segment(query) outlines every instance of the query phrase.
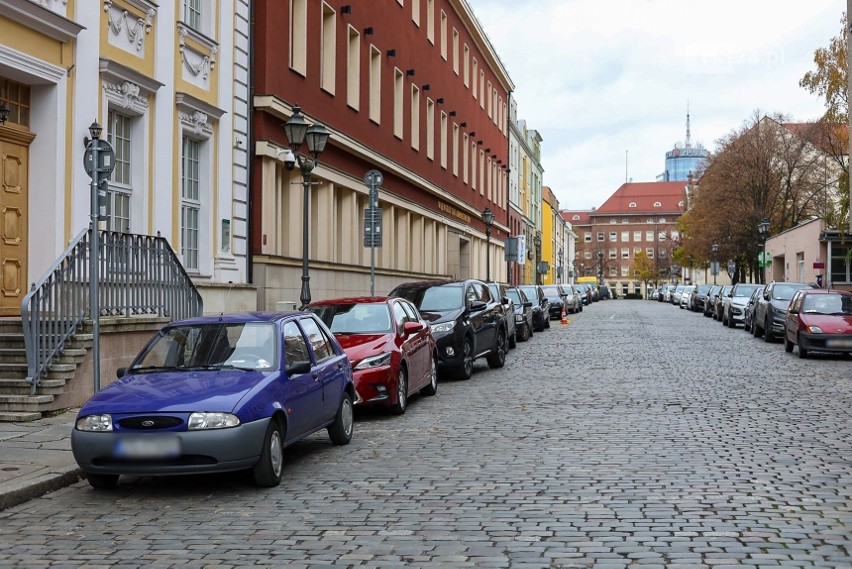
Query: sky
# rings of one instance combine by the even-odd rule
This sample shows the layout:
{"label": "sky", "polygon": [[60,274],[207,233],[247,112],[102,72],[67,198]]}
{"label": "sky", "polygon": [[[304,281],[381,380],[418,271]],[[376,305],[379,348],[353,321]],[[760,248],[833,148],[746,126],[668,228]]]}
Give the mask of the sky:
{"label": "sky", "polygon": [[742,126],[756,110],[762,114],[783,113],[795,121],[817,120],[824,111],[823,101],[798,85],[805,72],[815,69],[813,52],[841,33],[841,18],[847,3],[839,0],[516,0],[467,0],[516,87],[513,96],[518,104],[518,117],[542,136],[543,183],[554,191],[563,210],[586,210],[602,205],[628,178],[635,182],[655,181],[664,168],[665,153],[685,141],[688,104],[693,146],[700,143],[713,152],[719,139]]}

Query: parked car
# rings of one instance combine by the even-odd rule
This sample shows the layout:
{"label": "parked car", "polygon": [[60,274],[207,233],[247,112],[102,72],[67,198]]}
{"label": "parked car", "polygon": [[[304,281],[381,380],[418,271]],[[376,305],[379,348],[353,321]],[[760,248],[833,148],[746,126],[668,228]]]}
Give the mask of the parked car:
{"label": "parked car", "polygon": [[549,302],[549,318],[558,320],[562,318],[563,308],[567,314],[569,312],[574,313],[577,309],[573,291],[569,299],[568,294],[562,285],[542,285],[541,288],[544,294],[547,298]]}
{"label": "parked car", "polygon": [[697,312],[703,311],[708,292],[709,292],[713,285],[707,284],[703,284],[697,286],[694,292],[691,296],[688,308],[692,311]]}
{"label": "parked car", "polygon": [[703,315],[707,317],[713,316],[715,313],[715,302],[723,287],[722,285],[713,285],[708,292],[704,302],[703,311]]}
{"label": "parked car", "polygon": [[568,303],[568,312],[576,313],[583,311],[583,303],[580,296],[580,293],[574,285],[566,284],[560,284],[561,287]]}
{"label": "parked car", "polygon": [[676,285],[670,297],[670,303],[674,305],[679,306],[683,289],[685,285]]}
{"label": "parked car", "polygon": [[590,305],[592,302],[592,288],[590,284],[584,283],[580,283],[574,285],[580,295],[581,299],[583,305]]}
{"label": "parked car", "polygon": [[93,488],[115,487],[120,475],[174,475],[249,470],[256,485],[273,487],[281,481],[284,463],[283,448],[322,429],[326,428],[333,444],[348,444],[353,434],[353,403],[355,392],[351,367],[343,348],[316,315],[304,312],[251,313],[201,317],[172,323],[158,332],[128,367],[117,370],[119,379],[92,396],[79,410],[71,436],[72,454]]}
{"label": "parked car", "polygon": [[680,295],[679,308],[688,308],[690,303],[690,298],[695,289],[695,285],[684,285],[680,291]]}
{"label": "parked car", "polygon": [[794,346],[798,346],[798,356],[805,359],[811,351],[852,354],[852,293],[847,291],[820,289],[800,289],[794,295],[786,314],[784,343],[786,352],[792,352]]}
{"label": "parked car", "polygon": [[489,290],[494,298],[499,300],[503,308],[503,316],[507,331],[508,345],[511,350],[516,347],[515,311],[514,302],[506,294],[506,288],[503,284],[491,282],[488,285]]}
{"label": "parked car", "polygon": [[765,342],[771,342],[777,337],[783,336],[785,332],[785,322],[787,310],[796,291],[813,288],[811,284],[797,282],[771,281],[764,290],[762,296],[758,298],[755,306],[754,319],[752,329],[752,333],[754,337],[764,336]]}
{"label": "parked car", "polygon": [[506,295],[513,300],[515,312],[515,329],[518,340],[525,342],[533,336],[534,332],[534,322],[533,303],[529,300],[524,292],[516,287],[506,289]]}
{"label": "parked car", "polygon": [[428,321],[437,344],[440,369],[446,369],[459,379],[468,379],[472,376],[474,360],[484,356],[491,368],[503,368],[508,348],[507,332],[503,315],[503,306],[498,299],[493,298],[486,284],[480,280],[469,279],[462,281],[422,281],[405,283],[394,288],[389,295],[405,298],[415,305],[424,319]]}
{"label": "parked car", "polygon": [[410,396],[419,392],[429,396],[437,393],[437,357],[436,344],[428,324],[409,301],[399,298],[377,297],[360,297],[323,300],[309,304],[306,309],[316,314],[335,336],[345,351],[352,366],[356,393],[355,405],[385,407],[395,414],[404,414]]}
{"label": "parked car", "polygon": [[608,286],[604,284],[598,286],[599,296],[600,300],[607,300],[612,298],[610,290]]}
{"label": "parked car", "polygon": [[725,300],[723,304],[722,324],[732,328],[736,327],[737,323],[743,321],[745,306],[754,291],[763,285],[752,283],[737,283],[731,290],[730,294]]}
{"label": "parked car", "polygon": [[743,325],[745,332],[750,332],[752,328],[754,319],[754,310],[758,298],[763,292],[765,285],[761,285],[753,291],[746,304],[744,310]]}
{"label": "parked car", "polygon": [[[535,316],[534,325],[535,331],[542,331],[550,326],[550,303],[547,297],[544,293],[540,285],[520,285],[519,287],[534,304],[534,318]],[[535,308],[538,305],[538,309]]]}
{"label": "parked car", "polygon": [[733,287],[733,285],[724,285],[721,289],[718,294],[714,299],[713,318],[716,320],[721,322],[723,310],[724,302],[726,298],[728,298]]}

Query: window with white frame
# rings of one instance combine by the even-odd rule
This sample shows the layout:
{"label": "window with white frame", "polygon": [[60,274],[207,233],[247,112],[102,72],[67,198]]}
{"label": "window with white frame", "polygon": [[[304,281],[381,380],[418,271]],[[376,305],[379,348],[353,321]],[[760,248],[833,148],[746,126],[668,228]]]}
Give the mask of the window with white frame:
{"label": "window with white frame", "polygon": [[202,0],[184,0],[184,6],[183,23],[195,30],[203,33],[202,24]]}
{"label": "window with white frame", "polygon": [[131,201],[133,190],[134,151],[133,132],[133,117],[122,114],[114,110],[108,110],[107,139],[114,149],[115,157],[115,167],[109,178],[107,196],[107,229],[111,231],[124,232],[130,231],[131,211]]}
{"label": "window with white frame", "polygon": [[290,20],[290,68],[304,76],[307,69],[306,65],[307,53],[307,0],[291,0],[290,9],[291,9]]}
{"label": "window with white frame", "polygon": [[458,177],[459,169],[459,140],[460,128],[458,124],[454,123],[452,133],[452,161],[453,175]]}
{"label": "window with white frame", "polygon": [[435,41],[435,29],[434,10],[434,0],[426,0],[426,8],[427,12],[426,16],[427,28],[427,40],[434,45]]}
{"label": "window with white frame", "polygon": [[426,104],[426,157],[430,160],[434,160],[434,149],[435,143],[434,139],[435,135],[435,105],[433,100],[427,97]]}
{"label": "window with white frame", "polygon": [[592,258],[592,254],[591,251],[585,251],[584,254],[584,258],[586,259],[590,259]]}
{"label": "window with white frame", "polygon": [[646,231],[645,234],[645,240],[651,242],[655,241],[654,240],[654,231]]}
{"label": "window with white frame", "polygon": [[412,20],[416,26],[420,27],[420,0],[411,0],[412,12]]}
{"label": "window with white frame", "polygon": [[629,231],[622,231],[621,234],[621,241],[624,242],[628,242],[630,239],[630,235]]}
{"label": "window with white frame", "polygon": [[460,38],[459,33],[457,29],[453,28],[452,40],[453,44],[452,47],[453,51],[452,55],[453,59],[453,70],[456,75],[460,75],[459,64],[460,57],[459,46],[459,42]]}
{"label": "window with white frame", "polygon": [[627,266],[622,266],[621,269],[621,275],[622,277],[626,277],[629,276],[629,267]]}
{"label": "window with white frame", "polygon": [[616,249],[609,249],[609,258],[612,259],[617,259],[617,257],[618,253]]}
{"label": "window with white frame", "polygon": [[347,74],[347,105],[358,111],[360,105],[360,35],[358,31],[350,25],[348,29]]}
{"label": "window with white frame", "polygon": [[419,150],[420,145],[419,135],[420,137],[420,109],[419,105],[420,99],[420,89],[415,85],[411,85],[411,122],[410,126],[411,132],[411,147],[415,150]]}
{"label": "window with white frame", "polygon": [[584,242],[592,242],[593,239],[591,238],[593,237],[591,232],[584,232]]}
{"label": "window with white frame", "polygon": [[665,249],[660,249],[658,253],[658,255],[660,258],[664,258],[668,255],[667,254]]}
{"label": "window with white frame", "polygon": [[463,183],[468,184],[469,161],[468,142],[469,138],[468,134],[464,133],[462,137],[462,143],[460,147],[462,154],[462,165]]}
{"label": "window with white frame", "polygon": [[605,240],[605,235],[603,232],[599,232],[597,235],[597,241],[600,242],[606,241]]}
{"label": "window with white frame", "polygon": [[395,67],[394,72],[394,123],[393,128],[394,132],[394,136],[400,139],[404,138],[404,77],[402,71]]}
{"label": "window with white frame", "polygon": [[472,87],[471,89],[474,99],[478,99],[478,77],[479,73],[478,66],[478,60],[474,56],[472,66]]}
{"label": "window with white frame", "polygon": [[333,95],[335,94],[336,60],[336,13],[327,3],[323,2],[322,9],[322,21],[320,45],[320,88]]}
{"label": "window with white frame", "polygon": [[617,241],[617,232],[610,232],[609,235],[609,241],[613,242]]}
{"label": "window with white frame", "polygon": [[630,252],[629,248],[622,248],[621,253],[622,258],[628,259],[629,257],[630,259]]}
{"label": "window with white frame", "polygon": [[470,50],[469,46],[465,43],[463,47],[463,82],[465,87],[470,87]]}
{"label": "window with white frame", "polygon": [[201,198],[200,191],[201,167],[201,147],[202,143],[184,135],[182,147],[181,192],[181,251],[185,269],[190,272],[199,272],[199,247]]}
{"label": "window with white frame", "polygon": [[610,268],[609,266],[609,276],[612,277],[616,277],[617,275],[617,267],[615,267],[611,266]]}
{"label": "window with white frame", "polygon": [[448,116],[443,110],[440,114],[440,166],[446,170],[448,162]]}
{"label": "window with white frame", "polygon": [[369,119],[377,124],[381,124],[381,52],[376,46],[371,46],[370,51],[369,102]]}
{"label": "window with white frame", "polygon": [[661,241],[665,241],[666,239],[666,235],[665,231],[661,231],[658,235],[658,240]]}
{"label": "window with white frame", "polygon": [[442,10],[440,17],[440,49],[441,57],[446,61],[448,58],[448,43],[447,39],[448,37],[447,32],[448,20],[446,12]]}
{"label": "window with white frame", "polygon": [[641,231],[634,231],[633,234],[633,240],[634,242],[638,242],[641,241]]}
{"label": "window with white frame", "polygon": [[647,257],[651,259],[654,258],[654,248],[648,248],[647,247],[646,252]]}
{"label": "window with white frame", "polygon": [[634,255],[635,256],[639,254],[642,250],[640,247],[635,247],[633,251]]}

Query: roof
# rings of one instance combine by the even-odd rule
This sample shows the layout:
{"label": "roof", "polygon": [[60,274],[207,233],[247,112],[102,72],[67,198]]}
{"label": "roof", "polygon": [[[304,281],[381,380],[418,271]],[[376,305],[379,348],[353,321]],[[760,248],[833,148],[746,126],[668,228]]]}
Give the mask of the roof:
{"label": "roof", "polygon": [[674,182],[633,182],[625,183],[596,210],[589,214],[593,216],[619,214],[637,214],[682,213],[685,208],[686,193],[685,189],[686,183],[682,181]]}
{"label": "roof", "polygon": [[308,306],[308,308],[318,306],[337,305],[383,303],[386,302],[390,298],[386,296],[376,296],[372,297],[368,296],[358,296],[356,297],[348,297],[327,299],[311,302]]}
{"label": "roof", "polygon": [[[831,153],[842,139],[842,141],[848,140],[848,125],[844,124],[832,125],[824,125],[821,123],[782,123],[783,127],[792,133],[806,140],[824,152]],[[835,128],[835,135],[834,139],[826,132],[825,128]],[[847,151],[843,153],[848,154],[848,147],[844,144],[842,150]]]}
{"label": "roof", "polygon": [[591,224],[591,214],[595,212],[587,210],[583,211],[561,210],[560,214],[564,220],[574,225],[587,225]]}

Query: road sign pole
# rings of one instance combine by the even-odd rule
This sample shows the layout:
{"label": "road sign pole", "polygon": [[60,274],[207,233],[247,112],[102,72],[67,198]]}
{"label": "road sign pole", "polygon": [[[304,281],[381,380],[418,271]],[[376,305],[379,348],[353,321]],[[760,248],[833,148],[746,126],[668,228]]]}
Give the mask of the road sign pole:
{"label": "road sign pole", "polygon": [[379,214],[378,205],[378,188],[383,182],[383,176],[379,170],[372,169],[365,173],[364,180],[365,184],[369,187],[369,202],[367,210],[367,215],[370,229],[368,242],[371,252],[370,285],[370,291],[371,297],[375,295],[375,249],[378,243],[376,235],[377,229],[377,218]]}
{"label": "road sign pole", "polygon": [[98,222],[99,217],[98,204],[98,191],[100,183],[100,139],[92,139],[87,150],[91,153],[91,159],[93,166],[91,174],[91,202],[90,225],[92,230],[90,240],[90,280],[89,285],[90,307],[90,317],[92,321],[93,339],[93,368],[94,392],[97,393],[100,389],[100,360],[99,337],[99,298],[98,294],[99,272],[98,260],[99,256],[99,245]]}

